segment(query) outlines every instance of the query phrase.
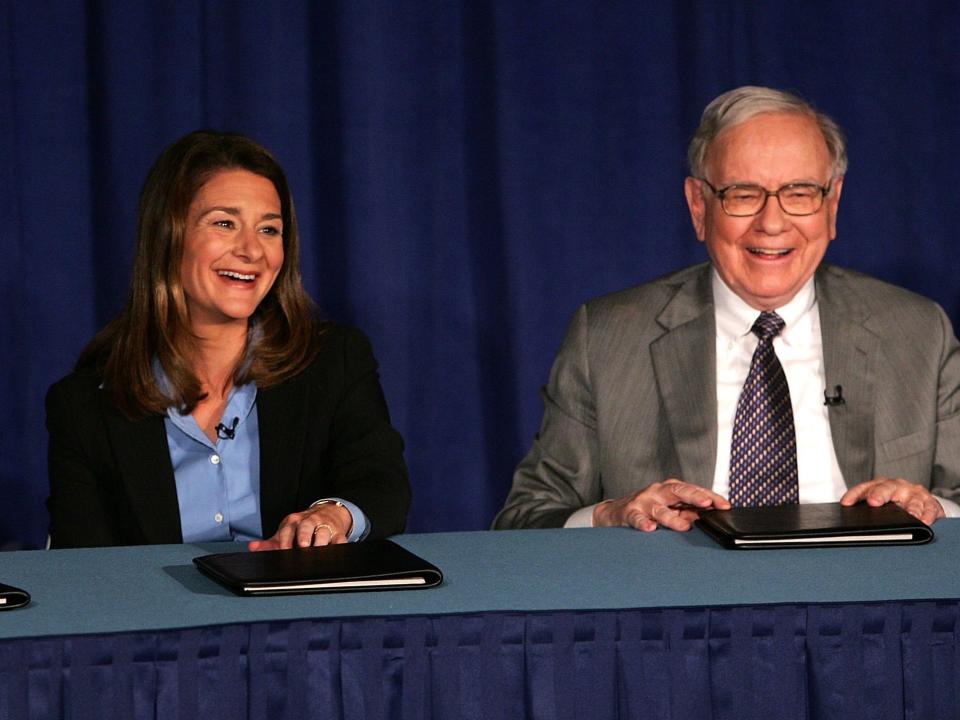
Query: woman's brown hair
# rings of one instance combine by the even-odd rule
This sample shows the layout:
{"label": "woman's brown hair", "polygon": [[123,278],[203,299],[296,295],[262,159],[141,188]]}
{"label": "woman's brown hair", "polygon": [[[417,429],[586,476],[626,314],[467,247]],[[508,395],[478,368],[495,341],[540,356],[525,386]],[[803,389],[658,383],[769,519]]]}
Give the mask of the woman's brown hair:
{"label": "woman's brown hair", "polygon": [[[281,201],[284,261],[273,286],[250,319],[258,331],[249,333],[246,347],[234,373],[234,385],[255,382],[259,388],[271,387],[303,371],[316,356],[319,335],[316,308],[302,286],[299,263],[299,241],[292,199],[283,169],[267,150],[245,136],[204,130],[190,133],[167,147],[155,162],[146,179],[139,201],[136,251],[128,299],[121,313],[94,337],[78,358],[77,369],[92,369],[103,377],[103,387],[120,411],[132,418],[163,412],[172,405],[184,413],[192,412],[204,394],[189,361],[196,338],[191,329],[180,273],[188,210],[199,189],[218,171],[240,168],[271,180]],[[160,362],[170,384],[166,391],[158,385],[153,368],[154,357]]]}

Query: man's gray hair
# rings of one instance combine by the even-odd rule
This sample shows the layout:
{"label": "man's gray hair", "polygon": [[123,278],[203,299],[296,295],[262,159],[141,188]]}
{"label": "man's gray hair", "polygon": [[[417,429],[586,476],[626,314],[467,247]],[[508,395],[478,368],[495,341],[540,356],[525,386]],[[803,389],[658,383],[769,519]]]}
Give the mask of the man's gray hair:
{"label": "man's gray hair", "polygon": [[784,113],[806,115],[815,119],[822,133],[832,160],[832,178],[844,175],[847,169],[846,141],[842,130],[836,122],[796,95],[775,89],[756,86],[742,86],[722,94],[713,100],[703,111],[700,124],[688,146],[688,162],[691,175],[697,178],[703,178],[705,158],[710,145],[723,130],[746,121],[757,115],[765,113]]}

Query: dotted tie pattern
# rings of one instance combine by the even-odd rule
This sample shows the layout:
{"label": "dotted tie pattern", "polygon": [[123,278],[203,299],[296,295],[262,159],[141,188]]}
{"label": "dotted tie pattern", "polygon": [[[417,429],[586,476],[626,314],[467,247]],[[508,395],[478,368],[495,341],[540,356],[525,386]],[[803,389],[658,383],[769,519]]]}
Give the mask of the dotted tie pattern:
{"label": "dotted tie pattern", "polygon": [[735,506],[758,507],[799,502],[796,438],[788,382],[771,343],[786,324],[775,312],[762,312],[751,329],[760,338],[737,407],[733,431],[730,472],[730,501]]}

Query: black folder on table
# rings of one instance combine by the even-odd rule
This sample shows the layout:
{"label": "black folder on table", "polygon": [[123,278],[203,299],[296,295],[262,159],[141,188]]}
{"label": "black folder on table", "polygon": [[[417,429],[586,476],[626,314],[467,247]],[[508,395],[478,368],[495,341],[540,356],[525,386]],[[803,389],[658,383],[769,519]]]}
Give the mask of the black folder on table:
{"label": "black folder on table", "polygon": [[192,560],[202,572],[239,595],[267,595],[376,590],[412,589],[434,587],[442,582],[442,572],[435,566],[390,540],[373,540],[364,542],[317,547],[257,552],[234,552],[196,557]]}
{"label": "black folder on table", "polygon": [[933,530],[892,502],[876,508],[863,502],[846,508],[838,503],[819,504],[794,504],[769,507],[739,507],[728,510],[709,510],[701,512],[695,524],[725,547],[733,549],[875,545],[896,544],[922,544],[933,540]]}
{"label": "black folder on table", "polygon": [[27,605],[31,599],[29,593],[21,589],[15,587],[0,583],[0,611],[4,610],[15,609]]}

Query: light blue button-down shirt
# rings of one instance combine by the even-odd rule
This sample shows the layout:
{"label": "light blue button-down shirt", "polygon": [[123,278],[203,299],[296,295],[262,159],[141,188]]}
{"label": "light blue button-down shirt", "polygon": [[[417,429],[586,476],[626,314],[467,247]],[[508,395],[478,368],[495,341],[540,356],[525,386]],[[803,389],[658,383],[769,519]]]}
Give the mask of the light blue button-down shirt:
{"label": "light blue button-down shirt", "polygon": [[224,413],[224,424],[230,427],[236,421],[232,439],[219,437],[215,443],[202,431],[192,415],[182,415],[174,408],[169,408],[164,422],[175,477],[183,538],[184,542],[245,541],[262,538],[259,499],[260,464],[256,386],[252,383],[231,389]]}
{"label": "light blue button-down shirt", "polygon": [[[253,383],[231,388],[221,422],[233,431],[233,438],[218,437],[215,443],[201,429],[192,415],[182,415],[174,408],[168,408],[164,423],[175,478],[183,538],[184,542],[245,541],[263,538],[260,511],[260,474],[259,423],[256,402],[257,388]],[[364,538],[369,530],[369,523],[363,512],[354,504],[338,498],[329,498],[341,501],[351,514],[354,521],[347,540],[353,542]],[[162,386],[166,386],[166,378],[158,362],[153,365]]]}

